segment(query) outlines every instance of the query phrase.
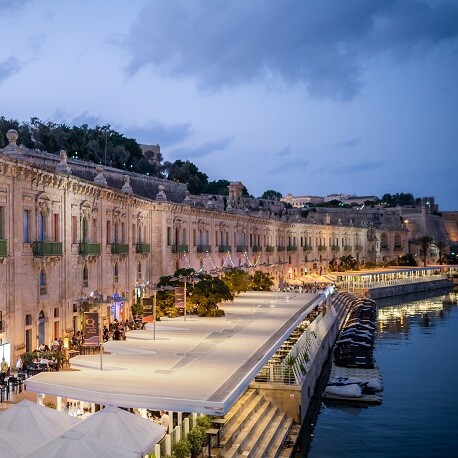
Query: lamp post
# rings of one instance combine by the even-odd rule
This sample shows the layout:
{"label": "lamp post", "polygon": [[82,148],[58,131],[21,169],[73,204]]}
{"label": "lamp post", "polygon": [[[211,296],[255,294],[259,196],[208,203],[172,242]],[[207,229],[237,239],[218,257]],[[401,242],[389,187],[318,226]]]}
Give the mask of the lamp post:
{"label": "lamp post", "polygon": [[112,302],[107,298],[104,302],[103,295],[98,293],[97,291],[93,291],[88,298],[89,302],[93,303],[98,304],[99,312],[99,332],[100,354],[100,370],[103,371],[103,342],[102,321],[102,315],[101,308],[103,303],[108,303]]}

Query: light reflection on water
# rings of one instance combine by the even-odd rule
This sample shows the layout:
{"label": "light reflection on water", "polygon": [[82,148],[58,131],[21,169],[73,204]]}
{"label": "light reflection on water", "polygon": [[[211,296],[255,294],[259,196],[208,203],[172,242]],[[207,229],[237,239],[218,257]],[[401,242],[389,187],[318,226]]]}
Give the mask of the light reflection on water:
{"label": "light reflection on water", "polygon": [[312,432],[313,436],[310,444],[303,443],[301,452],[295,456],[324,457],[431,457],[458,456],[456,440],[458,433],[458,306],[442,306],[441,296],[433,298],[383,307],[379,311],[379,324],[374,351],[374,355],[383,375],[384,389],[384,398],[381,406],[363,408],[322,404]]}

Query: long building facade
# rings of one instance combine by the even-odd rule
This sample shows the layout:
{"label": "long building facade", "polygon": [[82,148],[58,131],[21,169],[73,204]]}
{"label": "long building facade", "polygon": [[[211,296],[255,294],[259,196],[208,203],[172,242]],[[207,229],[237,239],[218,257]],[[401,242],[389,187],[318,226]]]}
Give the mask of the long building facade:
{"label": "long building facade", "polygon": [[252,272],[259,269],[272,275],[276,284],[298,278],[307,273],[326,273],[331,261],[347,254],[356,258],[361,265],[393,258],[408,252],[408,233],[398,214],[372,209],[352,212],[330,209],[307,211],[285,208],[281,202],[242,197],[242,182],[231,183],[228,196],[191,196],[184,185],[73,160],[68,160],[64,151],[58,155],[29,150],[16,145],[17,131],[8,131],[9,145],[0,151],[0,282],[1,342],[4,355],[13,361],[16,356],[59,337],[68,338],[81,328],[80,302],[96,292],[105,322],[115,319],[124,320],[131,316],[130,306],[139,295],[149,294],[144,285],[157,283],[161,275],[171,275],[180,267],[213,273],[227,267],[240,267]]}

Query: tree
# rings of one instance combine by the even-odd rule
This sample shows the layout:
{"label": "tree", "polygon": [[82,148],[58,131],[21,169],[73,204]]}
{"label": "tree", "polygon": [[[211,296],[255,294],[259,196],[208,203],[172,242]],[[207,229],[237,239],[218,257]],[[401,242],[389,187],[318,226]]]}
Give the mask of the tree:
{"label": "tree", "polygon": [[247,273],[241,269],[233,268],[226,272],[222,279],[228,286],[232,294],[237,295],[241,292],[245,292],[249,290],[251,281],[251,276]]}
{"label": "tree", "polygon": [[193,305],[196,313],[200,316],[224,316],[224,311],[218,308],[218,304],[224,301],[232,301],[234,297],[226,283],[218,278],[214,278],[210,276],[205,276],[202,280],[195,284],[187,302]]}
{"label": "tree", "polygon": [[271,276],[267,273],[262,272],[257,270],[252,277],[251,285],[250,289],[254,291],[270,291],[272,286],[273,286],[273,281]]}
{"label": "tree", "polygon": [[209,182],[206,187],[205,192],[208,194],[225,195],[225,196],[229,195],[228,185],[229,186],[230,185],[230,181],[223,179],[219,179],[221,180],[213,181]]}
{"label": "tree", "polygon": [[208,176],[200,171],[194,164],[189,161],[176,160],[174,163],[169,162],[165,162],[164,168],[167,173],[167,179],[186,184],[188,190],[191,194],[198,195],[204,192],[208,184]]}
{"label": "tree", "polygon": [[428,235],[424,235],[419,237],[416,239],[416,244],[420,245],[422,252],[424,267],[426,267],[427,261],[427,257],[428,249],[433,241],[433,237],[432,237]]}
{"label": "tree", "polygon": [[282,198],[282,194],[280,192],[273,190],[268,190],[264,192],[260,198],[260,199],[275,200],[279,200]]}
{"label": "tree", "polygon": [[340,258],[340,262],[339,269],[341,271],[352,270],[356,270],[358,267],[358,262],[356,258],[355,258],[351,255],[345,255]]}

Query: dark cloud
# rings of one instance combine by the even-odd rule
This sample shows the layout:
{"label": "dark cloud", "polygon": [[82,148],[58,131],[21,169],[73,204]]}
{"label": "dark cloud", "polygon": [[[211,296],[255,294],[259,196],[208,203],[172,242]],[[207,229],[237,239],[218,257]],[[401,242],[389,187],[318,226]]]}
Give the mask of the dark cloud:
{"label": "dark cloud", "polygon": [[187,139],[191,133],[191,125],[188,123],[183,123],[170,125],[166,125],[160,122],[152,121],[140,126],[131,126],[123,127],[123,132],[128,136],[136,139],[139,143],[148,144],[158,144],[162,147],[169,147],[172,145],[178,144]]}
{"label": "dark cloud", "polygon": [[347,148],[353,148],[357,146],[361,143],[362,139],[362,137],[356,137],[345,141],[329,145],[328,148],[336,149]]}
{"label": "dark cloud", "polygon": [[432,1],[416,0],[320,0],[294,0],[274,1],[256,0],[232,2],[225,0],[203,0],[199,2],[185,2],[177,0],[161,0],[147,3],[133,26],[127,39],[131,60],[127,69],[131,74],[148,65],[167,76],[196,78],[201,89],[212,91],[223,87],[259,81],[267,75],[281,78],[288,83],[303,85],[312,96],[350,99],[361,89],[365,60],[389,57],[408,58],[411,54],[443,42],[456,41],[458,34],[458,3],[453,0]]}
{"label": "dark cloud", "polygon": [[195,148],[177,149],[171,152],[170,155],[184,160],[192,158],[202,157],[215,152],[219,151],[224,150],[233,143],[235,137],[226,137],[217,140],[205,143]]}
{"label": "dark cloud", "polygon": [[13,57],[11,57],[1,62],[0,63],[0,83],[8,78],[14,74],[19,72],[21,68],[21,65],[17,59]]}
{"label": "dark cloud", "polygon": [[291,150],[290,146],[288,146],[284,148],[275,154],[278,156],[282,157],[287,156],[291,154]]}
{"label": "dark cloud", "polygon": [[332,174],[340,175],[358,173],[366,171],[373,171],[382,167],[386,165],[388,161],[377,161],[375,162],[361,162],[354,164],[335,165],[333,164],[329,165],[323,169]]}
{"label": "dark cloud", "polygon": [[274,174],[286,172],[299,171],[304,171],[308,168],[309,164],[307,160],[300,158],[292,159],[284,161],[270,170],[270,173]]}

